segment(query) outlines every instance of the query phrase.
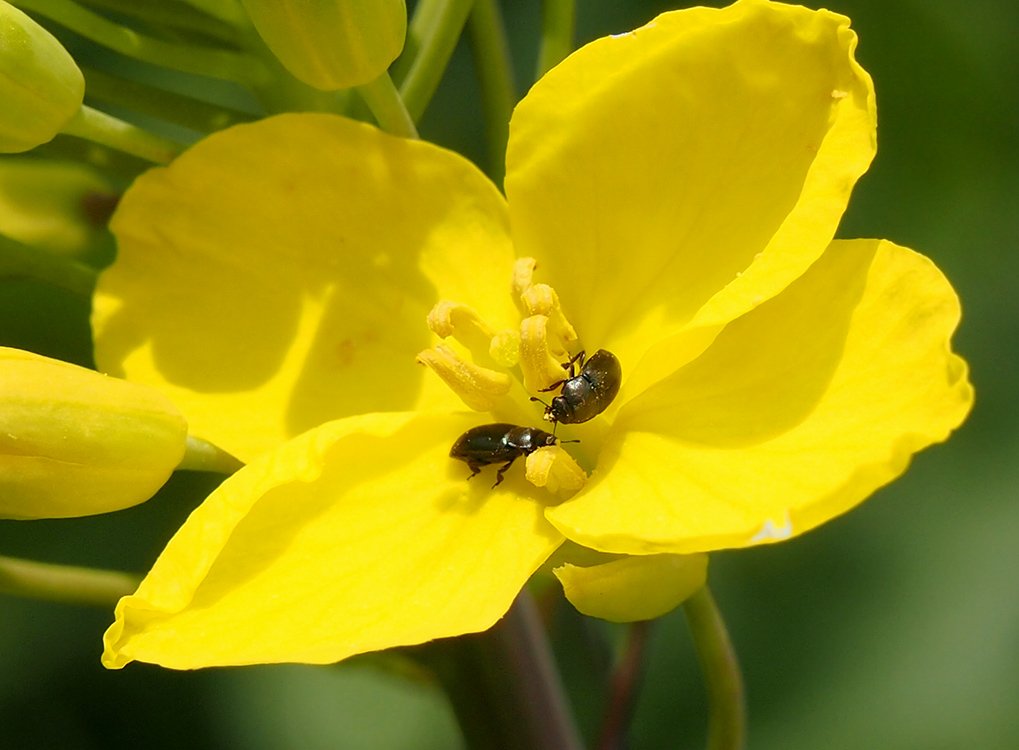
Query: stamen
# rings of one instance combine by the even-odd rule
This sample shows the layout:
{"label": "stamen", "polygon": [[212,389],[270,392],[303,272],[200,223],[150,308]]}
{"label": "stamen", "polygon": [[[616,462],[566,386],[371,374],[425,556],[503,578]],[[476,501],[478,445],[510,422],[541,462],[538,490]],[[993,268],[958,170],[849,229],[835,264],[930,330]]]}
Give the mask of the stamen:
{"label": "stamen", "polygon": [[568,453],[558,446],[547,446],[537,450],[526,457],[525,468],[525,478],[536,486],[544,488],[561,499],[567,499],[580,490],[586,482],[587,476],[585,472]]}
{"label": "stamen", "polygon": [[512,382],[508,374],[481,367],[463,359],[452,348],[438,343],[434,348],[425,350],[418,354],[417,361],[430,367],[461,399],[470,408],[477,411],[491,411],[503,396],[511,390]]}
{"label": "stamen", "polygon": [[520,365],[524,380],[524,384],[528,391],[535,392],[548,388],[566,378],[566,372],[562,366],[562,360],[565,354],[560,347],[551,348],[548,333],[549,318],[543,315],[534,315],[521,321],[520,348]]}
{"label": "stamen", "polygon": [[451,336],[471,352],[472,356],[483,361],[488,358],[494,334],[492,330],[471,307],[463,304],[442,300],[435,305],[427,315],[427,325],[432,332],[441,338],[447,338]]}
{"label": "stamen", "polygon": [[529,315],[544,315],[550,320],[547,328],[553,350],[558,350],[564,355],[569,352],[578,344],[579,340],[575,330],[563,314],[557,294],[553,288],[546,284],[532,284],[522,295],[521,299],[526,308]]}
{"label": "stamen", "polygon": [[512,291],[512,297],[519,310],[525,315],[528,314],[522,300],[522,296],[533,283],[533,278],[534,272],[537,266],[537,261],[533,258],[527,257],[523,257],[516,260],[513,268]]}

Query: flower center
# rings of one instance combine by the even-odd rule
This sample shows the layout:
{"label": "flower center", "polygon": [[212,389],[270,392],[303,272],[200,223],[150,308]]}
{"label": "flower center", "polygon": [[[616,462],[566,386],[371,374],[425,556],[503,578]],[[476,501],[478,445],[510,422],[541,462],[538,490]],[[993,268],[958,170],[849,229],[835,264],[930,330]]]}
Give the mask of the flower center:
{"label": "flower center", "polygon": [[[528,393],[541,393],[563,382],[566,377],[565,365],[571,360],[571,351],[579,349],[579,337],[563,313],[555,290],[547,284],[534,283],[535,259],[521,257],[514,266],[511,292],[522,317],[518,329],[494,330],[470,306],[442,299],[427,315],[428,328],[443,341],[419,354],[416,360],[432,369],[468,407],[474,410],[501,413],[519,413],[520,395],[512,393],[519,382]],[[529,481],[560,496],[570,496],[581,488],[586,480],[586,473],[558,444],[539,448],[526,454],[526,476]]]}

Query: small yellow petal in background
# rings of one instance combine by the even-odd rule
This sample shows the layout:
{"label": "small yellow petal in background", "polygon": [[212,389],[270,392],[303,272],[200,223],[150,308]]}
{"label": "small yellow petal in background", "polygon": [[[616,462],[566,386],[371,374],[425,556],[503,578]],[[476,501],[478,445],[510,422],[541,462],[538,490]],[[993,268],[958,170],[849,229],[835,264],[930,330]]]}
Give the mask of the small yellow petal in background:
{"label": "small yellow petal in background", "polygon": [[927,258],[884,241],[835,241],[825,255],[804,275],[779,296],[730,324],[700,358],[623,406],[584,493],[546,513],[567,537],[598,550],[636,553],[700,551],[774,541],[800,534],[850,509],[905,470],[913,453],[943,440],[965,419],[974,398],[964,362],[950,351],[950,339],[960,317],[958,299],[945,278]]}
{"label": "small yellow petal in background", "polygon": [[852,58],[856,40],[844,16],[790,5],[745,0],[722,10],[699,8],[667,13],[632,33],[601,39],[579,50],[541,79],[514,111],[508,148],[506,186],[518,254],[537,257],[540,278],[554,286],[586,349],[608,348],[620,358],[628,379],[650,381],[668,374],[710,341],[711,336],[699,336],[695,346],[677,341],[655,352],[653,373],[642,375],[636,366],[648,347],[693,325],[708,327],[726,323],[779,291],[820,256],[834,234],[854,183],[874,157],[875,110],[871,80]]}
{"label": "small yellow petal in background", "polygon": [[459,402],[440,380],[415,363],[416,354],[433,343],[425,322],[429,311],[440,298],[467,304],[497,330],[511,327],[518,318],[508,288],[513,266],[504,201],[494,186],[467,160],[431,144],[394,138],[371,127],[332,115],[283,115],[228,129],[203,140],[167,168],[149,171],[127,191],[111,223],[118,242],[118,258],[97,282],[93,316],[96,361],[101,370],[161,388],[187,415],[193,433],[246,460],[323,421],[354,414],[444,405],[459,409]]}
{"label": "small yellow petal in background", "polygon": [[0,347],[0,518],[60,518],[105,513],[147,501],[164,484],[184,454],[187,425],[175,407],[157,391],[114,378],[81,367],[20,350]]}
{"label": "small yellow petal in background", "polygon": [[329,423],[298,437],[233,475],[196,510],[166,548],[135,594],[121,600],[106,638],[105,665],[116,669],[135,659],[177,668],[280,662],[329,663],[356,654],[487,629],[504,613],[526,581],[563,540],[543,518],[537,490],[525,482],[522,467],[512,467],[501,487],[493,490],[487,472],[468,483],[468,468],[447,455],[454,438],[478,421],[472,414],[434,416],[390,413],[360,416]]}
{"label": "small yellow petal in background", "polygon": [[369,82],[383,73],[403,49],[407,23],[405,0],[241,0],[257,30],[267,45],[292,75],[311,86],[324,90],[334,90],[352,87]]}
{"label": "small yellow petal in background", "polygon": [[552,570],[563,586],[567,599],[583,614],[614,622],[628,622],[653,619],[668,613],[704,585],[707,574],[708,556],[703,554],[687,555],[666,555],[628,556],[601,564],[584,567],[567,563]]}

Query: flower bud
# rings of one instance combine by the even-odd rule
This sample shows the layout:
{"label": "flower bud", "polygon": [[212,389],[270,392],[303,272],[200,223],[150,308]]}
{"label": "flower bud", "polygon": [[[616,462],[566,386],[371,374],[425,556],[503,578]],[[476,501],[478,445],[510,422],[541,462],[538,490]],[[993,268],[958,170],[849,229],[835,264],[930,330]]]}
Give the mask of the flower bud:
{"label": "flower bud", "polygon": [[252,22],[267,45],[292,75],[310,86],[327,91],[352,87],[372,81],[385,71],[403,48],[407,22],[405,0],[242,0]]}
{"label": "flower bud", "polygon": [[14,153],[26,151],[51,140],[81,108],[84,91],[84,79],[73,59],[54,37],[21,11],[0,0],[0,153]]}
{"label": "flower bud", "polygon": [[0,347],[0,518],[50,518],[82,516],[121,509],[148,500],[168,478],[184,454],[187,430],[185,420],[172,404],[157,391],[70,364],[15,349]]}

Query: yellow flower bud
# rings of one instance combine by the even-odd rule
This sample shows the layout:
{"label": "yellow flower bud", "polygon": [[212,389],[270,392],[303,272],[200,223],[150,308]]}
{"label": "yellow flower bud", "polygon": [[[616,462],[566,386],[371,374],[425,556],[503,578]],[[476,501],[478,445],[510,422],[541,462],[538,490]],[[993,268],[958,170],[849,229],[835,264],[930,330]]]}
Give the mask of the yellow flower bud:
{"label": "yellow flower bud", "polygon": [[84,91],[84,79],[73,59],[55,38],[21,11],[0,0],[0,153],[14,153],[26,151],[51,140],[81,108]]}
{"label": "yellow flower bud", "polygon": [[122,509],[147,500],[162,486],[184,454],[187,425],[175,407],[157,391],[70,364],[15,349],[0,347],[0,518],[49,518],[82,516]]}
{"label": "yellow flower bud", "polygon": [[364,84],[377,78],[402,51],[407,22],[405,0],[242,0],[252,22],[267,45],[292,75],[311,86],[323,90],[335,90]]}

